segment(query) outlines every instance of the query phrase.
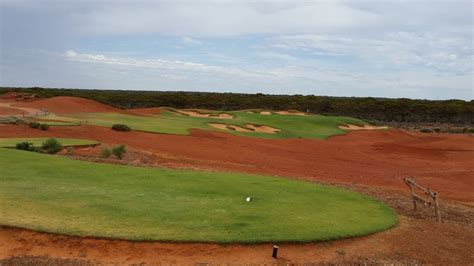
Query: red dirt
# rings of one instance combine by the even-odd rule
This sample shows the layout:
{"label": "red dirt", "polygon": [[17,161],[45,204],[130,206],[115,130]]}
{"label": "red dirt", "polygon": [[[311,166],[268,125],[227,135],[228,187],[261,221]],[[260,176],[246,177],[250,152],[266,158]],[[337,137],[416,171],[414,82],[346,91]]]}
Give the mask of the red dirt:
{"label": "red dirt", "polygon": [[22,115],[23,113],[23,111],[19,109],[7,107],[1,107],[0,105],[0,116],[5,115]]}
{"label": "red dirt", "polygon": [[[119,132],[96,126],[52,127],[47,131],[34,130],[26,126],[0,125],[0,137],[66,137],[98,140],[108,145],[123,144],[130,148],[130,152],[122,163],[153,166],[160,165],[171,167],[231,171],[277,175],[338,184],[372,195],[388,203],[401,215],[399,225],[393,229],[366,237],[321,243],[280,245],[280,257],[277,261],[270,257],[272,245],[240,245],[151,243],[69,237],[33,232],[28,230],[0,227],[0,263],[35,264],[48,262],[56,264],[71,264],[71,259],[83,262],[106,264],[154,264],[158,263],[186,265],[200,263],[220,264],[229,263],[245,264],[306,263],[415,264],[474,264],[474,207],[474,137],[465,135],[431,134],[415,133],[393,129],[385,131],[356,131],[324,141],[307,139],[271,140],[241,137],[219,132],[194,130],[190,136],[169,135],[138,132]],[[417,181],[440,193],[443,223],[439,224],[434,222],[429,210],[418,213],[412,211],[405,184],[400,179],[407,176],[414,176]],[[98,148],[77,149],[76,155],[91,159],[99,152]],[[453,201],[465,203],[451,207]],[[376,189],[376,194],[367,190]]]}
{"label": "red dirt", "polygon": [[122,112],[122,110],[91,100],[81,98],[61,96],[62,97],[57,97],[42,99],[37,100],[28,102],[18,102],[12,106],[35,108],[36,109],[44,109],[50,112],[57,113],[68,113],[91,112]]}
{"label": "red dirt", "polygon": [[[208,264],[223,264],[232,263],[241,265],[250,263],[255,264],[292,263],[296,264],[313,263],[364,263],[393,264],[420,263],[452,265],[464,265],[471,264],[474,260],[474,247],[472,243],[474,236],[474,230],[464,227],[447,224],[438,224],[434,222],[401,216],[400,224],[393,229],[373,235],[360,238],[318,243],[300,244],[280,244],[278,261],[271,257],[271,244],[249,245],[187,244],[151,242],[138,242],[83,238],[47,234],[14,228],[0,227],[0,258],[8,258],[12,256],[46,256],[54,258],[75,259],[101,264],[153,264],[162,263],[167,264],[190,265],[199,263]],[[426,248],[426,242],[431,244]]]}
{"label": "red dirt", "polygon": [[342,183],[362,184],[399,190],[406,190],[405,184],[400,179],[406,176],[412,176],[421,183],[441,193],[441,197],[472,204],[474,203],[474,138],[466,135],[458,135],[411,133],[398,130],[352,132],[346,135],[333,137],[325,141],[304,139],[270,140],[235,136],[223,133],[209,131],[193,130],[191,136],[168,135],[139,132],[117,132],[103,127],[93,126],[53,127],[47,131],[38,131],[24,126],[0,125],[0,137],[33,137],[46,136],[91,139],[110,144],[122,143],[135,149],[185,158],[182,165],[186,167],[255,173],[287,176],[310,180],[321,180]]}

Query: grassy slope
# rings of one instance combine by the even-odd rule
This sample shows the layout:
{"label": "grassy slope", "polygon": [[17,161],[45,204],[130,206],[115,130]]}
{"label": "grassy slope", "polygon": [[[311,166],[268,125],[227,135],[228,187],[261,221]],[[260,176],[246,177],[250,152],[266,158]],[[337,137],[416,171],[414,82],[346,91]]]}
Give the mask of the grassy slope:
{"label": "grassy slope", "polygon": [[[47,140],[49,138],[0,138],[0,147],[9,148],[14,147],[18,143],[27,141],[33,143],[34,146],[41,146],[43,142]],[[55,138],[64,146],[75,146],[94,145],[99,144],[99,142],[92,140],[75,139],[63,138]]]}
{"label": "grassy slope", "polygon": [[[319,115],[301,116],[279,115],[263,115],[255,113],[248,113],[244,111],[226,112],[235,115],[234,119],[197,118],[180,115],[167,111],[162,111],[160,115],[151,117],[137,116],[115,113],[83,113],[59,117],[55,116],[51,118],[75,122],[81,121],[90,124],[109,127],[116,123],[121,123],[126,124],[134,130],[171,134],[187,135],[192,128],[221,131],[242,136],[249,136],[263,138],[313,138],[324,139],[333,135],[343,134],[346,132],[338,128],[339,125],[348,124],[366,124],[364,121],[352,118],[339,116],[325,116]],[[206,124],[210,122],[232,124],[244,126],[248,124],[265,125],[280,129],[282,131],[277,134],[257,133],[247,133],[225,130],[218,130]]]}
{"label": "grassy slope", "polygon": [[[142,240],[233,242],[306,241],[322,240],[361,235],[386,229],[394,225],[397,220],[395,213],[382,203],[362,195],[333,187],[312,184],[305,182],[273,177],[227,173],[216,173],[121,166],[77,161],[62,157],[0,148],[0,224],[23,227],[38,230],[84,236],[93,236]],[[248,204],[243,199],[248,195],[255,199]]]}

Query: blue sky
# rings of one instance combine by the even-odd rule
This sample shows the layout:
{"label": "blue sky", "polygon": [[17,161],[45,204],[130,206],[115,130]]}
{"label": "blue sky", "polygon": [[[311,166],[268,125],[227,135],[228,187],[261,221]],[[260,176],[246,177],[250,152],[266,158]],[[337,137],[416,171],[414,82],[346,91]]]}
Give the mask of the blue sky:
{"label": "blue sky", "polygon": [[320,1],[226,1],[100,1],[45,1],[0,0],[1,10],[0,85],[112,89],[170,90],[319,95],[393,97],[473,100],[473,2],[461,0],[440,1],[436,0]]}

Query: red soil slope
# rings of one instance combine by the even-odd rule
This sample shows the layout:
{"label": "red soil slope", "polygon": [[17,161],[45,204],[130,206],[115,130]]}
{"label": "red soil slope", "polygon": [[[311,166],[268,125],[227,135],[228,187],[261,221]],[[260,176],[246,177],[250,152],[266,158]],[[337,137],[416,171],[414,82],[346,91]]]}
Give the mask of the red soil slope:
{"label": "red soil slope", "polygon": [[8,107],[4,107],[0,106],[0,116],[7,115],[22,115],[23,113],[23,111],[22,110]]}
{"label": "red soil slope", "polygon": [[0,137],[36,137],[43,136],[93,139],[109,144],[123,143],[129,147],[175,158],[184,167],[278,175],[317,181],[357,184],[403,190],[407,189],[401,178],[411,175],[422,184],[440,192],[441,199],[452,199],[470,204],[474,203],[474,137],[465,135],[458,135],[411,133],[399,130],[352,132],[344,136],[333,137],[326,141],[304,139],[270,140],[235,136],[218,132],[194,130],[190,136],[169,135],[138,132],[117,132],[100,126],[52,127],[48,132],[31,129],[25,126],[0,125]]}
{"label": "red soil slope", "polygon": [[37,100],[29,102],[20,102],[13,105],[13,106],[34,108],[37,109],[44,109],[50,112],[57,113],[68,113],[91,112],[121,112],[122,110],[91,100],[81,98],[61,96],[62,97],[56,97],[44,99]]}

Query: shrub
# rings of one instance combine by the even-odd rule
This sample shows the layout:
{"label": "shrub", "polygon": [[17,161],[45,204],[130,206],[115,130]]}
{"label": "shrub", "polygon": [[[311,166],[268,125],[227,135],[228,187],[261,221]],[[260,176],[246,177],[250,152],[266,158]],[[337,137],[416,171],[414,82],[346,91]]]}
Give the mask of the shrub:
{"label": "shrub", "polygon": [[33,143],[26,141],[25,142],[17,143],[15,147],[16,149],[28,151],[39,151],[39,149],[33,146]]}
{"label": "shrub", "polygon": [[30,122],[29,125],[30,128],[32,128],[36,129],[40,127],[40,123],[36,122]]}
{"label": "shrub", "polygon": [[21,124],[26,123],[24,119],[18,117],[12,116],[7,116],[9,117],[4,117],[0,118],[0,124],[14,124],[18,125]]}
{"label": "shrub", "polygon": [[120,131],[131,131],[131,128],[124,124],[114,124],[112,127],[113,130]]}
{"label": "shrub", "polygon": [[45,124],[40,124],[40,129],[43,130],[48,130],[49,129],[49,125]]}
{"label": "shrub", "polygon": [[432,130],[428,128],[423,128],[419,130],[421,131],[419,132],[426,133],[432,133]]}
{"label": "shrub", "polygon": [[117,146],[113,148],[112,147],[112,152],[117,159],[122,159],[124,153],[125,154],[126,152],[125,145],[120,145],[118,146]]}
{"label": "shrub", "polygon": [[469,128],[468,131],[468,133],[474,133],[474,128]]}
{"label": "shrub", "polygon": [[438,133],[442,130],[440,128],[436,128],[433,130],[437,133]]}
{"label": "shrub", "polygon": [[42,144],[42,149],[46,151],[47,153],[51,154],[55,154],[63,149],[62,145],[61,144],[57,139],[51,138],[47,140]]}
{"label": "shrub", "polygon": [[102,148],[100,155],[101,158],[105,158],[105,159],[110,157],[112,155],[112,151],[111,153],[110,149],[106,148]]}

